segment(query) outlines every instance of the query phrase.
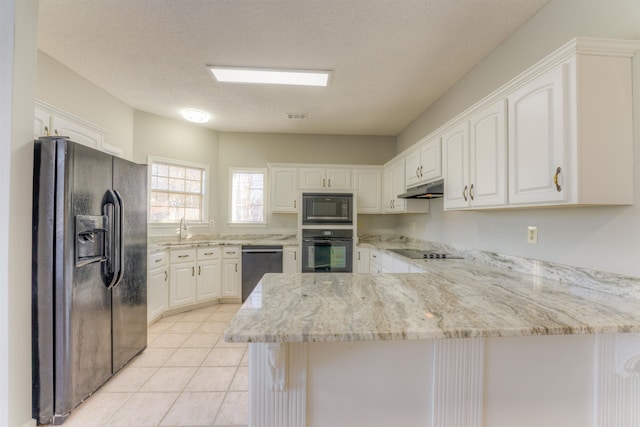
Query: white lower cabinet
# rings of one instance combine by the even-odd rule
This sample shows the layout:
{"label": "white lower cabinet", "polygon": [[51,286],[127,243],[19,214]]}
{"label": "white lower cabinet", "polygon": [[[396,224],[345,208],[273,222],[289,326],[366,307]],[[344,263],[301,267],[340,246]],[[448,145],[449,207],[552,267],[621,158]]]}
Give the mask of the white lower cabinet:
{"label": "white lower cabinet", "polygon": [[356,250],[356,258],[354,263],[355,269],[354,267],[354,272],[359,273],[370,273],[370,252],[369,248],[358,247]]}
{"label": "white lower cabinet", "polygon": [[168,287],[169,281],[167,253],[163,251],[149,255],[148,260],[147,295],[147,318],[148,324],[160,317],[167,308],[168,304]]}
{"label": "white lower cabinet", "polygon": [[170,263],[169,308],[174,308],[190,304],[196,303],[196,287],[197,283],[196,272],[196,259],[197,255],[195,249],[181,249],[179,250],[172,250],[170,256]]}
{"label": "white lower cabinet", "polygon": [[283,273],[296,273],[300,272],[300,264],[298,261],[298,247],[283,247]]}
{"label": "white lower cabinet", "polygon": [[242,285],[241,270],[241,247],[230,246],[222,248],[222,293],[221,297],[225,299],[240,302],[241,300]]}
{"label": "white lower cabinet", "polygon": [[382,273],[381,258],[381,253],[379,250],[375,249],[370,249],[369,260],[369,272],[372,273],[376,274],[378,273]]}
{"label": "white lower cabinet", "polygon": [[222,269],[221,248],[200,248],[197,253],[197,273],[196,296],[197,303],[215,299],[221,297]]}

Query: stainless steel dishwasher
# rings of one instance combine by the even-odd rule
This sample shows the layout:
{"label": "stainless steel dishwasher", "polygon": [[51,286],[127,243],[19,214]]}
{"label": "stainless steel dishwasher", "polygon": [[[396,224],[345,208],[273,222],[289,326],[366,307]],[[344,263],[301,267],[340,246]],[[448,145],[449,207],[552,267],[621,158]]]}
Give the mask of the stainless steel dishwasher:
{"label": "stainless steel dishwasher", "polygon": [[245,301],[265,273],[282,273],[282,267],[283,255],[282,246],[260,245],[242,246],[242,301]]}

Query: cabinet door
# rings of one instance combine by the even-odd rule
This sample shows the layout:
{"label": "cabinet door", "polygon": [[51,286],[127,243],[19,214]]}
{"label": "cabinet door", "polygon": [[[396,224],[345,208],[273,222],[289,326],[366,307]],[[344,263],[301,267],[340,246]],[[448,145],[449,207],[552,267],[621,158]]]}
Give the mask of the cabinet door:
{"label": "cabinet door", "polygon": [[404,161],[399,161],[394,164],[393,169],[393,189],[391,194],[393,202],[392,212],[405,212],[405,199],[400,199],[396,196],[405,192],[405,176]]}
{"label": "cabinet door", "polygon": [[373,214],[382,212],[381,171],[378,169],[354,169],[354,182],[356,187],[357,197],[357,212],[362,213]]}
{"label": "cabinet door", "polygon": [[393,209],[393,178],[394,180],[393,166],[387,165],[383,171],[383,212],[387,213],[391,213]]}
{"label": "cabinet door", "polygon": [[337,190],[344,189],[344,190],[351,189],[351,169],[345,168],[328,168],[325,170],[326,184],[326,188]]}
{"label": "cabinet door", "polygon": [[508,98],[509,201],[510,205],[556,202],[565,200],[564,186],[559,180],[556,185],[554,178],[561,179],[567,175],[565,160],[564,109],[564,67],[557,67],[516,90]]}
{"label": "cabinet door", "polygon": [[507,169],[506,162],[506,124],[505,120],[506,110],[505,99],[494,104],[471,118],[470,123],[470,182],[469,194],[471,206],[495,206],[506,205],[507,201],[506,180]]}
{"label": "cabinet door", "polygon": [[209,261],[198,262],[197,269],[197,287],[196,298],[198,302],[212,299],[219,298],[221,293],[221,285],[222,277],[220,260],[213,260]]}
{"label": "cabinet door", "polygon": [[469,155],[468,124],[466,121],[456,127],[445,133],[442,138],[442,142],[444,149],[445,169],[444,192],[444,209],[460,208],[464,208],[469,206]]}
{"label": "cabinet door", "polygon": [[297,247],[283,247],[283,273],[296,273],[300,271],[298,260],[298,254]]}
{"label": "cabinet door", "polygon": [[160,317],[167,307],[168,293],[167,285],[168,283],[168,273],[166,268],[162,268],[149,271],[148,280],[147,296],[148,302],[147,317],[147,321],[150,322]]}
{"label": "cabinet door", "polygon": [[412,187],[418,185],[421,180],[420,175],[421,157],[420,148],[408,154],[405,158],[405,181],[406,187]]}
{"label": "cabinet door", "polygon": [[223,278],[222,297],[231,298],[241,298],[241,271],[238,259],[223,259]]}
{"label": "cabinet door", "polygon": [[421,182],[431,182],[442,178],[442,162],[441,141],[439,137],[426,143],[420,150],[420,166],[419,173]]}
{"label": "cabinet door", "polygon": [[55,133],[56,130],[60,136],[68,136],[72,141],[100,150],[102,149],[102,134],[86,127],[84,127],[62,117],[54,116],[52,125]]}
{"label": "cabinet door", "polygon": [[195,275],[196,263],[190,263],[188,264],[182,264],[172,265],[170,268],[169,304],[170,307],[176,307],[189,304],[192,304],[196,302],[196,277]]}
{"label": "cabinet door", "polygon": [[370,267],[369,259],[370,255],[370,252],[368,248],[357,248],[356,250],[355,273],[369,273]]}
{"label": "cabinet door", "polygon": [[306,168],[298,168],[298,187],[301,189],[321,189],[326,187],[325,168],[315,168],[310,167]]}
{"label": "cabinet door", "polygon": [[271,212],[282,213],[297,213],[297,203],[298,183],[297,185],[298,172],[298,168],[280,167],[272,167],[270,171],[271,192],[270,196],[271,206]]}

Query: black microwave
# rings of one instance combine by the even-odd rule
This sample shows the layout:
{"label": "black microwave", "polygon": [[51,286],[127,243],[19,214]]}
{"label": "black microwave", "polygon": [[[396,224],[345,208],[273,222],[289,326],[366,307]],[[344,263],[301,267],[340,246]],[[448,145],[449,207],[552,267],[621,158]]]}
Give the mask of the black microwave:
{"label": "black microwave", "polygon": [[309,225],[320,224],[353,225],[353,193],[302,193],[302,225]]}

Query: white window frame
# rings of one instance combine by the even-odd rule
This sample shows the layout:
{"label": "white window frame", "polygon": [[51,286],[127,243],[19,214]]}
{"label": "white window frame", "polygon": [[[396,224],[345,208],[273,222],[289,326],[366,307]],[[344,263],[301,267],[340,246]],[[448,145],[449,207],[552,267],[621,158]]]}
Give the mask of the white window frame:
{"label": "white window frame", "polygon": [[[228,207],[228,218],[227,225],[233,227],[254,227],[252,226],[261,227],[265,227],[267,224],[268,190],[268,177],[266,168],[229,167],[229,184]],[[233,219],[233,175],[238,172],[257,173],[262,173],[264,181],[263,192],[263,216],[264,220],[259,222],[258,221],[252,222],[234,222]]]}
{"label": "white window frame", "polygon": [[170,225],[174,226],[180,222],[173,222],[151,221],[150,204],[151,194],[152,190],[151,186],[152,168],[152,163],[161,163],[187,167],[203,169],[205,177],[204,176],[203,185],[204,189],[203,193],[202,222],[197,222],[189,221],[189,224],[196,225],[207,225],[209,222],[208,212],[209,208],[210,180],[210,173],[208,165],[192,162],[155,156],[148,155],[147,158],[148,170],[147,213],[147,222],[154,225]]}

